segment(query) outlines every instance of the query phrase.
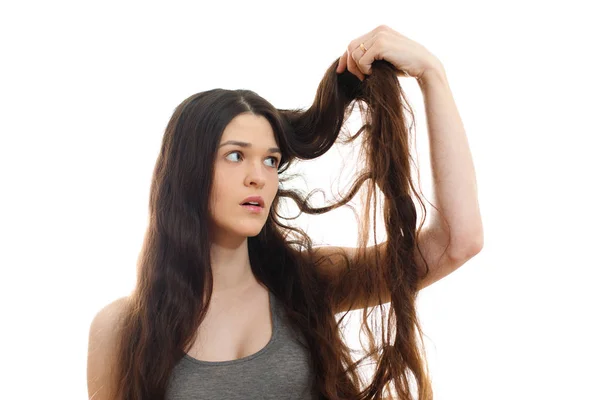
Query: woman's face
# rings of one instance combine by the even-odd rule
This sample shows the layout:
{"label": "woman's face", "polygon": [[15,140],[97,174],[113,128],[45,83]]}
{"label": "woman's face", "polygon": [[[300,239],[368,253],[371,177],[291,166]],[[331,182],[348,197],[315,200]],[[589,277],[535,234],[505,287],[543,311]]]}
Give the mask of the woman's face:
{"label": "woman's face", "polygon": [[[224,130],[217,152],[213,184],[211,191],[210,207],[213,226],[213,239],[238,237],[242,238],[256,236],[265,224],[270,208],[278,189],[279,180],[277,170],[281,157],[271,126],[266,118],[248,113],[243,113],[234,118]],[[241,205],[250,196],[262,196],[263,207],[257,212]]]}

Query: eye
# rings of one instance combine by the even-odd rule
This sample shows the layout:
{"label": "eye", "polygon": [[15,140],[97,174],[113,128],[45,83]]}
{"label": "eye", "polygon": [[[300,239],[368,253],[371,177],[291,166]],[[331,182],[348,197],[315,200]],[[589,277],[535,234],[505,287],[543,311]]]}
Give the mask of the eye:
{"label": "eye", "polygon": [[279,163],[279,159],[277,157],[271,156],[273,157],[268,157],[268,159],[270,159],[274,160],[274,162],[272,166],[272,167],[277,168]]}
{"label": "eye", "polygon": [[[273,160],[273,164],[270,167],[277,168],[279,163],[279,159],[277,157],[272,156],[267,158],[267,159],[271,159]],[[226,158],[229,158],[231,155],[236,154],[240,155],[243,153],[239,151],[233,151],[226,156]]]}
{"label": "eye", "polygon": [[235,151],[230,153],[225,157],[227,158],[233,154],[241,154],[241,152],[237,151]]}

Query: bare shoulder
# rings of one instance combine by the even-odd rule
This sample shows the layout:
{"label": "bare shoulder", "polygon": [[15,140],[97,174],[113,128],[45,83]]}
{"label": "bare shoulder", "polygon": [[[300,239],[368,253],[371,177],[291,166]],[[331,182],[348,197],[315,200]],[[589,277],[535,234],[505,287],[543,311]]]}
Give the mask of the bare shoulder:
{"label": "bare shoulder", "polygon": [[129,297],[125,296],[117,299],[106,305],[97,312],[91,324],[91,328],[96,327],[100,327],[105,323],[116,322],[122,318],[129,304]]}
{"label": "bare shoulder", "polygon": [[98,400],[103,400],[107,399],[110,379],[110,373],[114,367],[115,363],[117,341],[120,330],[121,324],[129,303],[129,297],[122,297],[113,301],[105,306],[97,312],[91,323],[89,331],[87,366],[87,377],[88,393],[89,399]]}

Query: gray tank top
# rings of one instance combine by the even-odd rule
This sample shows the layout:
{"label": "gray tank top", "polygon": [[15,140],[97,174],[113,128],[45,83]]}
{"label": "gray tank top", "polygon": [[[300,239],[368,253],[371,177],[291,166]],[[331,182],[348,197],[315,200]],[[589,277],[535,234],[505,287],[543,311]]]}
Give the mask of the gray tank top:
{"label": "gray tank top", "polygon": [[307,349],[301,344],[306,344],[305,340],[291,328],[286,319],[283,307],[269,290],[269,299],[273,325],[271,339],[265,347],[258,352],[240,359],[225,361],[201,361],[186,354],[175,367],[169,379],[165,400],[217,400],[277,399],[310,400],[319,398],[311,389],[314,377],[310,363],[310,356]]}

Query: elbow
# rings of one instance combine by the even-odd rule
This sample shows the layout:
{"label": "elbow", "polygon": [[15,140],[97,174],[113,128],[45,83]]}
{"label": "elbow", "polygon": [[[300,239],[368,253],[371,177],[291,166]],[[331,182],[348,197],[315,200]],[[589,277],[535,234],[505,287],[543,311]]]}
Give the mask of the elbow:
{"label": "elbow", "polygon": [[471,258],[480,253],[483,248],[484,239],[482,230],[478,232],[470,235],[469,235],[458,242],[455,246],[451,246],[452,249],[451,254],[452,258],[458,260],[467,260]]}

